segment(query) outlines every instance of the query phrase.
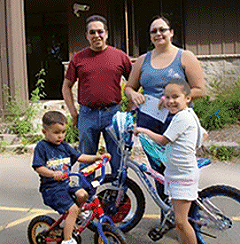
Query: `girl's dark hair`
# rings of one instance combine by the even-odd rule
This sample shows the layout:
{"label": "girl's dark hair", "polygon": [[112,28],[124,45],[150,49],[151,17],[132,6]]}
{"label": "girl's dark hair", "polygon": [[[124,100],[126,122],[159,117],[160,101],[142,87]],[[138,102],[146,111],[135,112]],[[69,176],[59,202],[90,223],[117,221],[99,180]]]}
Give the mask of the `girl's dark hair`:
{"label": "girl's dark hair", "polygon": [[95,21],[99,21],[103,23],[104,25],[104,29],[107,30],[107,21],[103,16],[97,15],[93,15],[89,17],[86,19],[86,31],[88,28],[88,24]]}
{"label": "girl's dark hair", "polygon": [[169,19],[162,15],[160,16],[161,15],[157,15],[153,17],[150,22],[149,29],[150,31],[150,28],[153,22],[158,19],[162,19],[165,23],[166,21],[166,24],[170,27],[168,28],[172,29],[172,27],[171,23]]}
{"label": "girl's dark hair", "polygon": [[68,123],[67,119],[61,112],[55,111],[50,111],[46,112],[43,116],[42,121],[44,127],[52,125],[58,123],[63,125]]}
{"label": "girl's dark hair", "polygon": [[182,87],[182,91],[187,95],[190,95],[191,91],[191,88],[189,84],[186,80],[178,78],[175,78],[171,80],[168,84],[174,84],[178,85]]}

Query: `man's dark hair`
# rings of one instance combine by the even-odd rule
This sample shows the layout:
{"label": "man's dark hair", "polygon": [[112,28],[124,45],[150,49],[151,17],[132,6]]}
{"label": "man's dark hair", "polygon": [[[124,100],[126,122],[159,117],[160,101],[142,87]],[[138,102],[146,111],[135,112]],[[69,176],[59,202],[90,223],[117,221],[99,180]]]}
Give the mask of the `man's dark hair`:
{"label": "man's dark hair", "polygon": [[178,85],[182,87],[182,91],[187,95],[189,95],[191,92],[191,88],[188,82],[183,79],[177,78],[175,78],[171,80],[168,84],[174,84]]}
{"label": "man's dark hair", "polygon": [[61,112],[55,111],[49,111],[44,114],[42,119],[43,127],[49,126],[54,124],[58,123],[62,125],[67,124],[68,122],[66,117]]}
{"label": "man's dark hair", "polygon": [[107,21],[103,16],[97,15],[93,15],[89,17],[86,19],[86,31],[88,28],[88,24],[95,21],[99,21],[103,23],[104,25],[104,29],[107,30]]}

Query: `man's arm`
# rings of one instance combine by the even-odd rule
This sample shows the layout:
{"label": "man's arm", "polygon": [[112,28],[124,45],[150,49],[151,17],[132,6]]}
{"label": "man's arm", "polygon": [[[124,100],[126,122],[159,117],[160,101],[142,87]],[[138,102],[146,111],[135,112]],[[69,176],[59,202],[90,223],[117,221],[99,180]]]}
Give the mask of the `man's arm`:
{"label": "man's arm", "polygon": [[63,84],[62,91],[63,97],[68,108],[72,118],[72,122],[74,127],[77,127],[78,115],[78,113],[74,103],[73,92],[72,93],[72,88],[74,84],[74,82],[72,82],[69,80],[65,78]]}

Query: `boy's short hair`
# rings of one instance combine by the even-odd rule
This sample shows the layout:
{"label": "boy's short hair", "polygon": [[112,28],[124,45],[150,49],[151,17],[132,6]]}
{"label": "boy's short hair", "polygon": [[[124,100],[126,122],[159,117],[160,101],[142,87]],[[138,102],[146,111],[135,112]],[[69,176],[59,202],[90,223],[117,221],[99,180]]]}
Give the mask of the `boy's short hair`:
{"label": "boy's short hair", "polygon": [[191,91],[191,88],[189,84],[186,80],[179,78],[174,78],[167,84],[174,84],[178,85],[182,87],[183,93],[184,91],[186,95],[190,95]]}
{"label": "boy's short hair", "polygon": [[54,111],[49,111],[45,113],[42,118],[43,127],[49,126],[54,124],[58,123],[62,125],[66,124],[68,123],[67,119],[64,114],[60,113],[62,112]]}
{"label": "boy's short hair", "polygon": [[86,30],[88,30],[88,24],[95,21],[99,21],[103,23],[104,25],[104,29],[107,30],[107,21],[103,16],[97,15],[93,15],[89,17],[86,19]]}

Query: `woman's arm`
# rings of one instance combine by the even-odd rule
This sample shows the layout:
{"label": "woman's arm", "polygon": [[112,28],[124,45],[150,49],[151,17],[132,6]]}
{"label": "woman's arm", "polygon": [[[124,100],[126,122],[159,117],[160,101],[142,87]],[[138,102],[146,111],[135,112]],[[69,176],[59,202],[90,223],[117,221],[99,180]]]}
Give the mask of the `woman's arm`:
{"label": "woman's arm", "polygon": [[147,54],[144,54],[137,59],[133,66],[128,80],[125,87],[125,94],[129,100],[131,100],[136,107],[139,107],[139,105],[145,102],[145,96],[138,92],[138,90],[140,86],[140,81],[141,67],[146,55]]}
{"label": "woman's arm", "polygon": [[182,57],[182,64],[185,70],[185,73],[189,83],[191,87],[191,96],[192,100],[194,100],[201,97],[205,95],[206,91],[206,82],[204,78],[204,74],[201,64],[193,53],[189,51],[184,51]]}

